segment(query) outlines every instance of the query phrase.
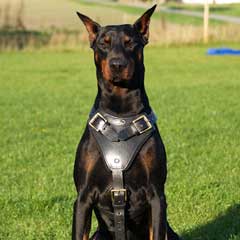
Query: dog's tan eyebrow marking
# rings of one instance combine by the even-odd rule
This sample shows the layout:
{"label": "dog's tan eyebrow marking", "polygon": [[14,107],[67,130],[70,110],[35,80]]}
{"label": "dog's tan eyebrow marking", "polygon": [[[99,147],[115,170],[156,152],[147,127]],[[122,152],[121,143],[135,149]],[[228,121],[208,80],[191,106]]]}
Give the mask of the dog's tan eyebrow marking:
{"label": "dog's tan eyebrow marking", "polygon": [[126,36],[125,34],[123,39],[126,44],[128,42],[131,41],[131,37],[127,35]]}
{"label": "dog's tan eyebrow marking", "polygon": [[107,34],[104,38],[104,42],[110,44],[111,42],[111,37],[108,35]]}

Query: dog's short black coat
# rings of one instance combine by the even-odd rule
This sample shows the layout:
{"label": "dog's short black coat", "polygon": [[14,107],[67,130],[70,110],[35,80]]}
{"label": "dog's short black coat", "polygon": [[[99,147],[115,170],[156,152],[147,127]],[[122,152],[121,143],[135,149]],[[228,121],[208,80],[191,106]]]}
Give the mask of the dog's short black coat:
{"label": "dog's short black coat", "polygon": [[[124,117],[145,113],[149,114],[151,110],[144,86],[144,74],[143,49],[148,41],[150,17],[154,11],[156,6],[154,6],[143,14],[133,25],[121,25],[101,27],[100,25],[89,18],[79,13],[77,14],[83,22],[89,34],[89,38],[91,47],[94,51],[94,58],[96,67],[98,90],[94,104],[94,108],[111,114],[118,117]],[[126,210],[126,232],[127,240],[175,240],[179,239],[178,235],[172,230],[168,224],[166,216],[166,200],[164,192],[164,186],[167,174],[165,149],[156,125],[156,130],[153,134],[140,150],[131,166],[124,174],[124,178],[125,186],[128,192],[128,200]],[[77,150],[74,171],[74,179],[78,195],[74,205],[72,239],[77,240],[89,239],[92,211],[94,210],[98,223],[98,231],[95,239],[114,240],[114,223],[109,214],[113,211],[110,193],[112,185],[112,175],[110,170],[106,166],[98,148],[96,141],[87,126],[82,137]]]}

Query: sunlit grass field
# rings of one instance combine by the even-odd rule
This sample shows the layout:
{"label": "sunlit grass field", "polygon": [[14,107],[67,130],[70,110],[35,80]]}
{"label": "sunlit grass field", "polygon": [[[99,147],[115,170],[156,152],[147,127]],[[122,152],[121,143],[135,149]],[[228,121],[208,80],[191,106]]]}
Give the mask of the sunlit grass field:
{"label": "sunlit grass field", "polygon": [[[54,239],[61,240],[70,239],[73,202],[76,196],[72,176],[75,151],[84,127],[96,93],[95,71],[92,53],[85,49],[79,51],[59,52],[35,51],[37,52],[0,53],[0,164],[1,168],[0,181],[0,240],[39,240]],[[147,47],[145,54],[146,68],[146,87],[152,106],[157,114],[160,131],[166,147],[168,158],[168,177],[166,190],[168,203],[168,215],[170,224],[187,240],[240,240],[240,234],[240,146],[240,86],[239,57],[210,57],[205,54],[206,48],[200,46],[176,48]],[[92,228],[96,227],[95,220]]]}

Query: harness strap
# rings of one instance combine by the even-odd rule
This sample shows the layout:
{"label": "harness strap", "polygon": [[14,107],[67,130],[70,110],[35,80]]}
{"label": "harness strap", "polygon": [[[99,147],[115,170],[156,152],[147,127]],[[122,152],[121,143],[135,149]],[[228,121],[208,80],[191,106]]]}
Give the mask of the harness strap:
{"label": "harness strap", "polygon": [[127,197],[127,193],[125,188],[124,190],[123,175],[123,171],[121,170],[114,170],[112,171],[113,183],[113,189],[111,190],[111,194],[112,204],[114,211],[114,219],[115,239],[118,240],[124,240],[126,239],[125,226],[125,209]]}
{"label": "harness strap", "polygon": [[151,129],[153,124],[156,122],[156,118],[154,113],[152,112],[148,115],[141,115],[132,121],[133,122],[119,132],[116,131],[108,121],[101,113],[98,112],[94,115],[93,115],[89,121],[89,125],[95,130],[102,133],[106,138],[112,142],[126,141],[127,140],[137,135],[139,135]]}

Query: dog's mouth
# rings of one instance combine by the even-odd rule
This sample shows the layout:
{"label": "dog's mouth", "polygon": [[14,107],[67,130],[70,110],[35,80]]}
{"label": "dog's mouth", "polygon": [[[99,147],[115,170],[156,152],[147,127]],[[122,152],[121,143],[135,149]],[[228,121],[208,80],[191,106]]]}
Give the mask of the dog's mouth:
{"label": "dog's mouth", "polygon": [[123,87],[127,87],[129,83],[129,80],[125,78],[123,78],[121,74],[116,74],[113,76],[112,77],[111,81],[114,86]]}
{"label": "dog's mouth", "polygon": [[112,82],[114,83],[118,83],[122,81],[124,81],[124,78],[123,80],[120,73],[115,74],[117,73],[115,73],[112,78]]}
{"label": "dog's mouth", "polygon": [[127,83],[130,79],[131,81],[132,75],[133,77],[133,72],[131,71],[127,68],[124,69],[120,71],[115,71],[111,73],[111,81],[115,84],[123,83]]}

